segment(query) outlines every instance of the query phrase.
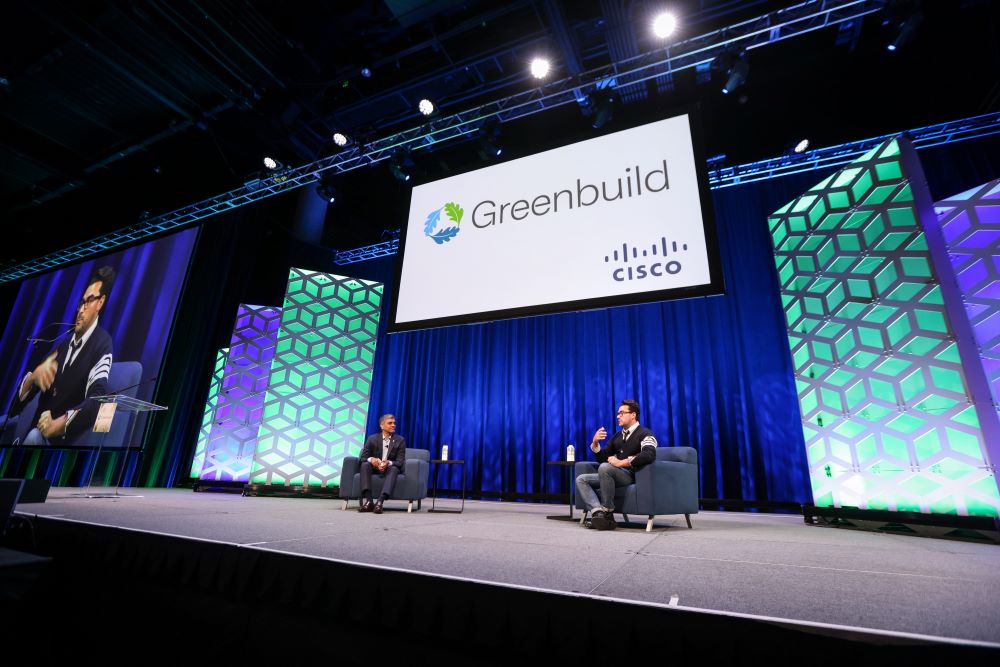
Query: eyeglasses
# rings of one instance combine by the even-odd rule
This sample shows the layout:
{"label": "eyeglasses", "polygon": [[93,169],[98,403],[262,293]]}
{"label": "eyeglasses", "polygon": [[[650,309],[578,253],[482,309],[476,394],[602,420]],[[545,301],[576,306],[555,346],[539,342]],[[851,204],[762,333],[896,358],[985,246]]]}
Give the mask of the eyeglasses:
{"label": "eyeglasses", "polygon": [[102,298],[102,295],[91,295],[81,299],[78,305],[78,308],[87,308],[88,306]]}

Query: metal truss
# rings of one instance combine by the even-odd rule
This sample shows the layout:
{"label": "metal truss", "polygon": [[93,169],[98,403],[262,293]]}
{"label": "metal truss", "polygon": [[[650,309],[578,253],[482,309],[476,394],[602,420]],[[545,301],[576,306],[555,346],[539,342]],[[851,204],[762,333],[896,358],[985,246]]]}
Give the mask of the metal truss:
{"label": "metal truss", "polygon": [[7,283],[195,223],[206,218],[315,183],[326,173],[341,173],[377,164],[391,157],[397,149],[423,150],[444,142],[459,140],[475,132],[486,119],[495,118],[503,122],[525,117],[579,101],[596,88],[619,88],[630,86],[710,62],[721,53],[747,51],[856,19],[883,10],[885,0],[809,0],[789,7],[605,66],[509,96],[360,145],[354,145],[338,153],[269,177],[40,258],[5,269],[0,274],[0,283]]}
{"label": "metal truss", "polygon": [[[849,163],[889,138],[898,134],[888,134],[795,154],[776,157],[732,167],[723,167],[709,172],[710,189],[720,189],[813,170],[834,168]],[[908,130],[904,133],[919,150],[965,140],[974,139],[1000,133],[1000,112]],[[336,265],[344,265],[395,254],[398,250],[398,240],[394,240],[335,253]]]}
{"label": "metal truss", "polygon": [[[709,181],[712,189],[727,187],[808,171],[835,167],[847,164],[885,140],[899,133],[893,133],[796,154],[785,155],[732,167],[724,167],[709,172]],[[992,113],[909,130],[902,133],[908,137],[916,148],[923,149],[970,139],[974,139],[1000,133],[1000,113]]]}

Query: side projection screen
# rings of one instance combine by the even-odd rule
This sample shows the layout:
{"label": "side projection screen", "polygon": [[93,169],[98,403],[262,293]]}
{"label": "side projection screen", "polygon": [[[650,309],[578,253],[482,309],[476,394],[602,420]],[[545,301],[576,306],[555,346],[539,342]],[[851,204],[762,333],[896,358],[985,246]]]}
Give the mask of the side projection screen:
{"label": "side projection screen", "polygon": [[418,186],[412,190],[408,220],[401,241],[397,286],[389,326],[391,332],[723,293],[723,281],[703,156],[691,114],[685,114]]}

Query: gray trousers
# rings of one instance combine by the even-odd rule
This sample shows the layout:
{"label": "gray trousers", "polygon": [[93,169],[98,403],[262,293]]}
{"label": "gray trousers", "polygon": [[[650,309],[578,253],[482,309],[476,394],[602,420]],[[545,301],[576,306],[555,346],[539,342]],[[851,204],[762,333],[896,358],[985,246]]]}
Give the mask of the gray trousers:
{"label": "gray trousers", "polygon": [[361,470],[360,470],[362,497],[371,497],[371,482],[373,473],[384,477],[384,483],[382,493],[385,497],[391,497],[399,471],[398,466],[392,465],[383,473],[375,472],[373,467],[367,460],[361,463]]}
{"label": "gray trousers", "polygon": [[[577,497],[581,499],[590,513],[601,508],[613,512],[614,506],[615,488],[634,484],[634,473],[628,468],[618,468],[606,462],[599,465],[598,473],[582,474],[576,478]],[[600,489],[600,499],[595,492],[595,488]]]}

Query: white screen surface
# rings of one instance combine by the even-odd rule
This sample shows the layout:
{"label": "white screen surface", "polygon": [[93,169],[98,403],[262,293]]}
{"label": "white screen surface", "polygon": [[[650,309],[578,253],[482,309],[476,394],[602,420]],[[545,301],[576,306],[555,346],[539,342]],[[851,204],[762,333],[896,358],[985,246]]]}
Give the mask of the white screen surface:
{"label": "white screen surface", "polygon": [[399,330],[655,300],[661,298],[722,292],[710,212],[706,215],[707,187],[698,171],[689,116],[685,114],[419,186],[412,190],[391,330]]}

